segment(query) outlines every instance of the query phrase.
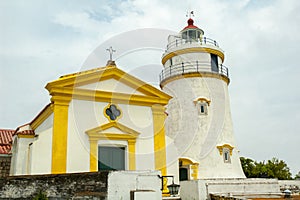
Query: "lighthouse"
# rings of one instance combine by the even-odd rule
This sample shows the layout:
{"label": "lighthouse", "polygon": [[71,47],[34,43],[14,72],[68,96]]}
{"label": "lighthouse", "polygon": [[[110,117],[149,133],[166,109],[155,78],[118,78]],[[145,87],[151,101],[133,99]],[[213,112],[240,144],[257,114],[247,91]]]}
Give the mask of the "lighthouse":
{"label": "lighthouse", "polygon": [[163,70],[160,74],[160,86],[164,92],[172,96],[166,110],[168,116],[165,123],[167,137],[173,142],[168,146],[176,152],[176,157],[168,158],[167,162],[178,166],[180,180],[212,179],[219,178],[245,178],[241,165],[239,157],[239,152],[235,142],[232,121],[228,88],[230,81],[228,68],[223,64],[225,59],[224,52],[216,41],[205,37],[203,30],[194,25],[194,20],[190,17],[187,22],[187,26],[180,31],[178,35],[169,35],[167,47],[162,57]]}

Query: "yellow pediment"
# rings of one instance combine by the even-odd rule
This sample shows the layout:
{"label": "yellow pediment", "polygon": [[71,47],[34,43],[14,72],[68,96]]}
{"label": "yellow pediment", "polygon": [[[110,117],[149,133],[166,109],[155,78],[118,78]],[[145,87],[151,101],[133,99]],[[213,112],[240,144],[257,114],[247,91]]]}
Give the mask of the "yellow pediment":
{"label": "yellow pediment", "polygon": [[[63,76],[58,79],[47,84],[46,87],[52,97],[57,96],[61,96],[65,98],[74,99],[80,99],[98,101],[120,102],[135,104],[147,104],[151,105],[156,104],[166,105],[171,97],[171,96],[127,73],[113,65],[109,65],[109,66],[97,68]],[[109,90],[109,86],[111,86],[112,90]],[[51,99],[54,101],[55,97]]]}
{"label": "yellow pediment", "polygon": [[[120,123],[116,122],[111,122],[100,126],[86,131],[86,133],[89,137],[90,140],[133,140],[135,141],[137,137],[138,137],[140,133]],[[111,130],[115,129],[113,128],[120,130],[116,132]]]}

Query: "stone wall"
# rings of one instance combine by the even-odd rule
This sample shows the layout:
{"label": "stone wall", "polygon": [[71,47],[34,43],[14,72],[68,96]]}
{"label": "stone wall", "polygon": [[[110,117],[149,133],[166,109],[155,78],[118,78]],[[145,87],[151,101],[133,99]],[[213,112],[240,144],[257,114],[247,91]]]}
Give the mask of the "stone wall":
{"label": "stone wall", "polygon": [[97,172],[93,173],[80,173],[70,174],[48,175],[21,176],[17,176],[2,178],[0,180],[0,199],[31,199],[36,196],[41,192],[45,194],[49,199],[87,199],[91,198],[98,199],[107,199],[107,186],[108,172]]}
{"label": "stone wall", "polygon": [[9,176],[10,171],[11,157],[10,155],[0,155],[0,178],[4,177]]}
{"label": "stone wall", "polygon": [[102,172],[92,172],[84,173],[41,175],[12,176],[0,178],[0,199],[32,199],[40,194],[45,195],[49,200],[66,199],[75,199],[112,200],[121,199],[125,200],[129,199],[136,200],[161,200],[161,179],[159,178],[160,172],[158,171],[104,171]]}

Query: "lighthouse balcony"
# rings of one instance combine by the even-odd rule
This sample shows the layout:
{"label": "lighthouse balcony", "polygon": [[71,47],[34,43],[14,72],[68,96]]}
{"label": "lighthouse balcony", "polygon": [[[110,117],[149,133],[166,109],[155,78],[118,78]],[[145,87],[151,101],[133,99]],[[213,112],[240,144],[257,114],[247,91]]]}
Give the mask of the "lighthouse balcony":
{"label": "lighthouse balcony", "polygon": [[159,76],[160,82],[161,83],[172,77],[177,77],[182,75],[199,73],[199,75],[204,74],[220,75],[228,79],[229,81],[229,75],[228,68],[225,66],[221,64],[217,66],[213,65],[210,64],[212,63],[205,63],[198,61],[193,61],[189,62],[183,62],[179,64],[173,65],[168,66],[163,69]]}
{"label": "lighthouse balcony", "polygon": [[190,38],[184,39],[180,37],[179,37],[174,36],[169,38],[169,43],[168,43],[166,51],[173,50],[174,48],[178,48],[179,49],[183,47],[186,48],[187,44],[190,48],[191,46],[198,47],[210,47],[214,49],[221,50],[217,41],[206,37],[201,37],[196,39],[192,39]]}

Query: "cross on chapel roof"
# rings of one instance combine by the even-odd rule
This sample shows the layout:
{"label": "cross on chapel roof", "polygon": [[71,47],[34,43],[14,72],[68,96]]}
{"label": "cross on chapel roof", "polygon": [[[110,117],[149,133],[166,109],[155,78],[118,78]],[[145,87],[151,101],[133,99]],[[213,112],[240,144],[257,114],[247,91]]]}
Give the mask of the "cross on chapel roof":
{"label": "cross on chapel roof", "polygon": [[112,59],[113,53],[117,51],[113,49],[111,45],[108,49],[106,49],[109,53],[110,54],[110,58],[107,63],[107,67],[108,66],[112,65],[115,66],[115,63]]}
{"label": "cross on chapel roof", "polygon": [[111,45],[109,48],[110,49],[105,49],[109,52],[110,56],[110,60],[112,60],[112,56],[114,52],[115,52],[117,51],[113,49]]}

